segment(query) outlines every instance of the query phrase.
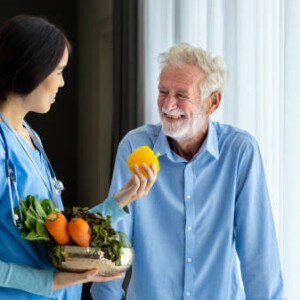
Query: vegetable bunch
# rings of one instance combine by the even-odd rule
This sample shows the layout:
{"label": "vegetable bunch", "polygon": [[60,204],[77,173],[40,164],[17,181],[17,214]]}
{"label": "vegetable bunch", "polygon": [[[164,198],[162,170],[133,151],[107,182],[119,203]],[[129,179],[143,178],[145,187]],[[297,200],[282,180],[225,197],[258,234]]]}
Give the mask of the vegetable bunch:
{"label": "vegetable bunch", "polygon": [[46,242],[56,266],[59,266],[64,259],[63,254],[64,246],[73,244],[86,247],[99,247],[104,254],[104,257],[116,263],[116,265],[120,265],[121,260],[122,248],[130,248],[130,243],[127,237],[124,233],[115,231],[111,226],[111,220],[110,216],[105,216],[97,212],[89,212],[88,208],[75,207],[62,211],[55,209],[49,199],[44,199],[39,201],[33,196],[27,196],[25,201],[20,200],[23,219],[18,221],[21,232],[21,237],[31,241]]}

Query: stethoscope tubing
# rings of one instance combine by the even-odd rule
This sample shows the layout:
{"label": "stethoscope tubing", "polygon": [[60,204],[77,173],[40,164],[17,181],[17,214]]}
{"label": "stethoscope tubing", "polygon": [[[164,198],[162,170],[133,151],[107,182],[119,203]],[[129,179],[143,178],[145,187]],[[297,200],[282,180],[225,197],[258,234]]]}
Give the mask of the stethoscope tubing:
{"label": "stethoscope tubing", "polygon": [[2,128],[0,125],[0,134],[2,137],[4,143],[5,151],[5,159],[6,173],[8,185],[9,194],[11,211],[13,221],[16,226],[17,226],[18,215],[15,213],[14,208],[13,198],[12,191],[12,184],[13,184],[15,191],[17,199],[17,203],[19,211],[20,220],[23,221],[23,217],[22,212],[20,205],[20,198],[18,193],[16,181],[12,165],[11,164],[10,154],[9,151],[6,138]]}

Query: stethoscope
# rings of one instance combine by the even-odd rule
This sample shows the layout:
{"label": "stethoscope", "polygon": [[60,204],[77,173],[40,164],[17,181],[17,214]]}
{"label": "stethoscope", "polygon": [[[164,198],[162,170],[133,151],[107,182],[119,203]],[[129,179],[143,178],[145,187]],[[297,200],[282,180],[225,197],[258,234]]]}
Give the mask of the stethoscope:
{"label": "stethoscope", "polygon": [[[52,166],[41,144],[34,133],[32,129],[26,121],[23,123],[35,145],[41,153],[43,157],[47,164],[48,170],[47,169],[48,176],[50,180],[50,184],[51,188],[49,190],[49,181],[43,175],[41,171],[19,135],[15,131],[11,126],[6,118],[0,110],[0,116],[2,120],[19,141],[22,147],[33,164],[37,172],[43,181],[49,192],[52,197],[52,201],[55,207],[59,208],[58,199],[58,195],[60,195],[64,189],[64,186],[62,182],[56,178],[56,176]],[[3,130],[0,125],[0,134],[2,137],[4,143],[5,153],[5,164],[7,180],[9,192],[11,211],[12,217],[14,224],[18,227],[20,226],[20,222],[17,222],[18,220],[23,221],[23,217],[22,212],[20,205],[20,200],[17,187],[16,177],[14,171],[13,164],[8,146],[6,137]],[[18,210],[19,214],[16,213],[14,207],[13,200],[12,185],[14,188],[18,205]]]}

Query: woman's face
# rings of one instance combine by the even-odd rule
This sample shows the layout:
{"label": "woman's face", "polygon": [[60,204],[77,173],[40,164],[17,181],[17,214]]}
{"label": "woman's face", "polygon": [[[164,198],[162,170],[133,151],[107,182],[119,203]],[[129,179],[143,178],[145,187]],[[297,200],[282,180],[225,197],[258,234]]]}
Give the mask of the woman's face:
{"label": "woman's face", "polygon": [[27,110],[39,113],[45,113],[49,111],[51,106],[55,101],[56,96],[59,88],[64,86],[63,69],[67,66],[69,54],[66,47],[62,58],[58,65],[52,73],[35,89],[28,95],[27,95],[25,99],[25,103]]}

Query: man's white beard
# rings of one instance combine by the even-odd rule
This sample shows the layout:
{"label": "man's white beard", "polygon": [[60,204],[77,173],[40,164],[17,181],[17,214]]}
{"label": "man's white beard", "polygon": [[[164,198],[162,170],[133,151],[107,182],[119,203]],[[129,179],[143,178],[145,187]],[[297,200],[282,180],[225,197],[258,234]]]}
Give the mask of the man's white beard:
{"label": "man's white beard", "polygon": [[191,138],[196,135],[203,126],[205,122],[203,111],[203,106],[200,104],[197,112],[190,115],[190,119],[182,118],[175,122],[168,122],[167,117],[163,114],[172,115],[186,115],[181,109],[176,109],[169,112],[162,108],[160,115],[162,125],[162,129],[165,134],[170,137],[177,140],[177,139],[184,140]]}

